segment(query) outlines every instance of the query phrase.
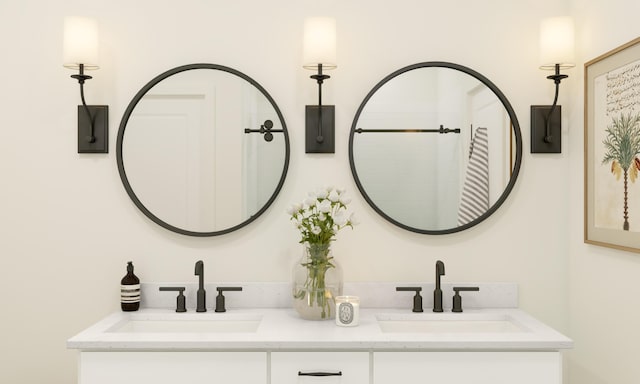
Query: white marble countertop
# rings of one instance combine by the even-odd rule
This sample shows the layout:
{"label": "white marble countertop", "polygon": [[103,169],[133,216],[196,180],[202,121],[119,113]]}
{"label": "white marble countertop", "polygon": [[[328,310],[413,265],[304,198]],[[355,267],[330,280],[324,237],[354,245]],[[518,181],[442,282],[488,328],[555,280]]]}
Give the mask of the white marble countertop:
{"label": "white marble countertop", "polygon": [[[557,350],[572,348],[573,341],[522,311],[514,308],[467,309],[462,313],[431,313],[426,308],[424,313],[413,313],[408,309],[386,308],[361,308],[359,325],[355,327],[338,327],[334,320],[318,321],[302,320],[293,309],[283,308],[230,309],[224,313],[216,313],[211,310],[205,313],[188,312],[178,313],[171,309],[161,308],[144,308],[136,312],[118,312],[108,316],[67,341],[67,348],[96,351],[131,350],[252,350],[267,351],[290,350],[363,350],[372,351],[395,350]],[[378,320],[386,318],[408,320],[425,319],[452,321],[473,319],[474,316],[493,318],[507,318],[519,327],[518,331],[492,332],[441,331],[435,332],[383,332]],[[131,319],[146,320],[159,318],[170,321],[235,320],[260,320],[256,330],[248,332],[209,332],[203,331],[181,332],[119,332],[114,330]]]}

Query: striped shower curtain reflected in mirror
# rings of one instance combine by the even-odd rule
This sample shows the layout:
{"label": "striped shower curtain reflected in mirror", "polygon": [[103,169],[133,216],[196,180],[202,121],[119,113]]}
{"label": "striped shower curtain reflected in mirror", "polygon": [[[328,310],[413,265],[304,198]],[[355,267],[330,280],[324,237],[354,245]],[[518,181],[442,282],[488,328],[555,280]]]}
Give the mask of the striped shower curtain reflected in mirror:
{"label": "striped shower curtain reflected in mirror", "polygon": [[489,161],[488,132],[486,126],[477,128],[470,145],[470,154],[464,181],[458,213],[458,225],[464,225],[476,219],[483,214],[489,209]]}

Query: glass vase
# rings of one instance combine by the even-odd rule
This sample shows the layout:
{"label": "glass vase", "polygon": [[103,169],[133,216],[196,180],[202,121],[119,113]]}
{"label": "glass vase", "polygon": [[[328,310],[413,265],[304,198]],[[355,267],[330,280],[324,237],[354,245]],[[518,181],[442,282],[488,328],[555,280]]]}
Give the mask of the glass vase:
{"label": "glass vase", "polygon": [[301,259],[295,263],[293,270],[293,307],[303,319],[312,320],[326,320],[335,318],[335,297],[342,295],[343,281],[342,270],[333,257],[330,244],[306,244],[303,248],[303,254]]}

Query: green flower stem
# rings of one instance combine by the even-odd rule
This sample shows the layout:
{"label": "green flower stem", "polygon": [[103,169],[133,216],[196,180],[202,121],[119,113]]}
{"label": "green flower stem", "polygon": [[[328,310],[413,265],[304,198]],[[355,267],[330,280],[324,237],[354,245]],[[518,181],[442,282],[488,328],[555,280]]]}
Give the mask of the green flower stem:
{"label": "green flower stem", "polygon": [[303,300],[306,298],[308,307],[318,306],[321,310],[321,318],[327,318],[331,316],[331,309],[334,299],[331,291],[327,289],[325,280],[326,272],[330,269],[336,266],[331,262],[332,258],[329,255],[329,243],[323,243],[321,244],[309,244],[306,250],[309,259],[301,265],[307,268],[307,277],[304,284],[304,290],[307,292],[297,292],[294,298]]}

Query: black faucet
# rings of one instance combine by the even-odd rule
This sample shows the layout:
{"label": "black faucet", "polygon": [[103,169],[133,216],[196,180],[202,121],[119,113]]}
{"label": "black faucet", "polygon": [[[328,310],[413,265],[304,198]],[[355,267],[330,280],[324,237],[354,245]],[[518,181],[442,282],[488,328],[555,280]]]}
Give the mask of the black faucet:
{"label": "black faucet", "polygon": [[225,298],[223,294],[223,292],[228,291],[241,291],[244,289],[241,287],[217,287],[218,295],[217,297],[216,295],[216,303],[215,312],[226,312],[225,302]]}
{"label": "black faucet", "polygon": [[462,298],[459,293],[459,292],[464,291],[480,291],[479,287],[453,287],[455,294],[453,297],[453,303],[452,312],[457,312],[455,313],[463,312],[462,305]]}
{"label": "black faucet", "polygon": [[422,295],[421,297],[420,293],[423,289],[420,287],[396,287],[396,291],[411,291],[415,292],[415,295],[413,299],[413,307],[412,311],[415,312],[423,312],[422,299]]}
{"label": "black faucet", "polygon": [[434,296],[434,303],[433,312],[443,312],[442,302],[443,298],[441,287],[441,276],[445,274],[445,269],[443,261],[438,260],[436,263],[436,274]]}
{"label": "black faucet", "polygon": [[175,291],[179,292],[177,297],[176,300],[176,312],[186,312],[186,299],[183,293],[185,289],[185,287],[159,287],[159,291]]}
{"label": "black faucet", "polygon": [[195,265],[195,275],[199,276],[199,287],[197,291],[197,305],[196,312],[207,312],[206,305],[206,292],[204,288],[204,269],[203,260],[198,260]]}

